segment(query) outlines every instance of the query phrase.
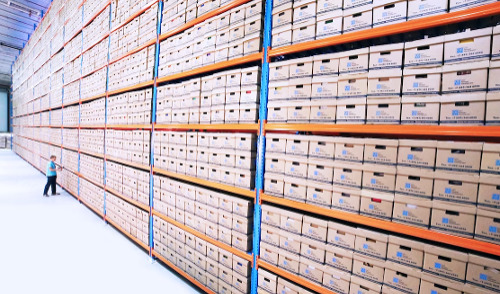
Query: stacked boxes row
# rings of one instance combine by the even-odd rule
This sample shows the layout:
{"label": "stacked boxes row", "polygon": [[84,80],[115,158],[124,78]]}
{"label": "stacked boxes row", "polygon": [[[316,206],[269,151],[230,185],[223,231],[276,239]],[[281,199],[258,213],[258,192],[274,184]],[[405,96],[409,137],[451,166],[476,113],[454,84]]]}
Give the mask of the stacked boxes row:
{"label": "stacked boxes row", "polygon": [[40,116],[40,125],[42,125],[46,126],[50,125],[50,113],[48,110],[47,112],[43,112],[39,114]]}
{"label": "stacked boxes row", "polygon": [[66,169],[63,169],[63,170],[59,172],[59,174],[57,178],[57,183],[62,187],[73,194],[74,195],[78,195],[78,176],[74,173]]}
{"label": "stacked boxes row", "polygon": [[110,220],[125,231],[142,242],[145,246],[149,246],[149,213],[107,192],[106,197],[106,218]]}
{"label": "stacked boxes row", "polygon": [[105,122],[106,116],[106,109],[105,107],[106,101],[105,97],[100,99],[94,100],[90,102],[81,104],[80,109],[80,126],[95,126],[104,125],[106,121]]}
{"label": "stacked boxes row", "polygon": [[[85,76],[97,69],[104,67],[107,63],[108,47],[109,39],[104,39],[96,45],[91,48],[83,53],[82,58],[82,76]],[[82,88],[85,89],[87,88]]]}
{"label": "stacked boxes row", "polygon": [[108,79],[109,91],[132,86],[144,82],[151,81],[153,78],[153,72],[155,57],[155,46],[152,45],[136,53],[130,55],[114,63],[109,65]]}
{"label": "stacked boxes row", "polygon": [[[70,40],[78,30],[82,28],[82,21],[83,5],[75,9],[75,6],[72,5],[68,3],[68,4],[64,5],[70,8],[68,17],[66,20],[68,21],[65,24],[64,41],[66,42],[71,41],[75,39],[80,39],[80,43],[82,38],[80,33],[72,39]],[[74,3],[77,5],[79,4]],[[66,44],[65,49],[67,46]],[[81,48],[81,45],[80,47],[77,48]]]}
{"label": "stacked boxes row", "polygon": [[107,124],[110,125],[116,124],[120,125],[135,124],[151,124],[151,117],[152,89],[148,87],[148,89],[131,92],[109,97],[107,101]]}
{"label": "stacked boxes row", "polygon": [[[61,126],[62,124],[63,119],[62,114],[63,116],[63,111],[60,109],[56,110],[51,110],[50,113],[50,125],[53,126]],[[49,125],[48,123],[45,125]],[[46,124],[42,124],[40,125],[44,125]]]}
{"label": "stacked boxes row", "polygon": [[65,169],[70,171],[75,174],[78,173],[78,166],[79,156],[77,152],[68,150],[63,148],[62,153],[62,165]]}
{"label": "stacked boxes row", "polygon": [[177,267],[201,283],[217,293],[231,293],[235,294],[244,293],[249,293],[250,287],[250,280],[251,266],[250,262],[194,235],[154,215],[154,224],[153,231],[155,251]]}
{"label": "stacked boxes row", "polygon": [[111,17],[111,28],[114,29],[130,18],[134,14],[143,9],[146,8],[151,1],[146,0],[134,1],[128,0],[118,2],[112,2],[111,5],[112,16]]}
{"label": "stacked boxes row", "polygon": [[112,189],[118,193],[126,197],[149,206],[150,178],[149,172],[132,168],[127,166],[112,162],[108,160],[106,163],[106,187]]}
{"label": "stacked boxes row", "polygon": [[255,134],[235,133],[210,133],[159,131],[155,131],[154,136],[154,167],[203,179],[207,179],[214,182],[218,182],[247,189],[253,189],[255,176],[256,138]]}
{"label": "stacked boxes row", "polygon": [[79,146],[79,144],[78,129],[70,129],[64,128],[66,129],[62,129],[62,145],[66,148],[71,148],[77,150],[78,150]]}
{"label": "stacked boxes row", "polygon": [[439,14],[444,14],[449,11],[468,8],[493,2],[489,0],[477,1],[470,1],[442,0],[431,3],[420,0],[357,0],[351,1],[333,0],[281,0],[273,2],[272,19],[273,26],[272,37],[272,47],[284,46],[333,36],[365,29],[404,22],[408,20]]}
{"label": "stacked boxes row", "polygon": [[83,99],[89,98],[98,95],[104,94],[106,90],[106,82],[107,68],[105,67],[101,69],[90,75],[86,76],[81,79],[81,85],[80,98]]}
{"label": "stacked boxes row", "polygon": [[52,108],[58,107],[62,105],[62,100],[63,78],[63,70],[58,70],[60,71],[54,72],[51,76],[51,84],[50,97],[49,102],[50,100],[50,105],[48,105]]}
{"label": "stacked boxes row", "polygon": [[[96,16],[95,14],[100,11],[103,7],[103,3],[101,1],[97,0],[89,0],[84,3],[85,5],[83,13],[83,23],[87,23],[92,20],[92,17]],[[109,16],[109,5],[106,5],[106,8],[103,10],[105,11],[107,10]],[[101,13],[95,18],[97,19],[101,17],[102,13]],[[101,32],[103,31],[98,31]]]}
{"label": "stacked boxes row", "polygon": [[201,78],[197,78],[175,84],[169,84],[164,86],[158,87],[157,106],[157,123],[203,124],[230,123],[257,123],[260,98],[260,74],[261,70],[259,66],[252,67],[221,72]]}
{"label": "stacked boxes row", "polygon": [[98,158],[84,154],[80,154],[80,174],[87,179],[93,182],[98,184],[103,185],[104,179],[104,164],[103,159]]}
{"label": "stacked boxes row", "polygon": [[123,159],[123,160],[148,166],[150,165],[150,131],[127,131],[113,130],[107,129],[105,136],[106,155],[113,158]]}
{"label": "stacked boxes row", "polygon": [[110,59],[113,60],[120,57],[147,42],[156,38],[157,22],[157,17],[158,5],[153,5],[143,13],[124,26],[111,33],[110,48]]}
{"label": "stacked boxes row", "polygon": [[495,218],[499,211],[500,203],[498,199],[500,178],[500,144],[417,140],[393,140],[362,138],[332,137],[268,134],[266,152],[265,189],[266,193],[316,205],[422,227],[470,238],[474,238],[496,243],[500,243],[500,236],[495,228],[500,228]]}
{"label": "stacked boxes row", "polygon": [[177,1],[170,0],[164,1],[163,16],[163,20],[161,28],[163,33],[170,31],[196,18],[229,2],[228,0],[219,0],[205,1],[201,0]]}
{"label": "stacked boxes row", "polygon": [[487,28],[401,43],[368,47],[354,50],[270,63],[269,101],[268,108],[270,122],[309,122],[363,124],[476,124],[498,124],[500,117],[499,106],[500,102],[498,74],[500,63],[494,60],[500,56],[500,27]]}
{"label": "stacked boxes row", "polygon": [[217,192],[168,178],[155,175],[154,195],[155,199],[154,206],[155,210],[172,219],[178,222],[194,229],[208,236],[213,239],[229,245],[245,252],[251,251],[252,245],[253,215],[253,206],[251,201],[239,198],[226,194]]}
{"label": "stacked boxes row", "polygon": [[278,293],[287,293],[308,294],[312,294],[313,292],[307,290],[276,275],[268,271],[263,269],[258,269],[258,284],[259,286],[257,290],[257,294]]}
{"label": "stacked boxes row", "polygon": [[[62,100],[63,105],[67,105],[71,103],[78,102],[80,98],[80,81],[78,80],[68,84],[66,82],[63,89],[64,92],[64,96]],[[65,79],[64,77],[65,82],[67,81],[65,73],[64,75]]]}
{"label": "stacked boxes row", "polygon": [[110,6],[107,6],[97,17],[93,19],[91,23],[84,28],[83,29],[83,49],[84,51],[88,49],[97,43],[103,37],[103,33],[107,33],[109,30],[110,20],[109,22],[110,12]]}
{"label": "stacked boxes row", "polygon": [[166,76],[190,70],[218,62],[232,59],[259,52],[261,47],[261,37],[263,25],[262,6],[262,1],[253,1],[247,4],[239,6],[209,19],[181,33],[168,38],[160,43],[161,48],[158,72],[159,76]]}
{"label": "stacked boxes row", "polygon": [[[316,218],[267,205],[262,205],[262,215],[261,258],[267,262],[291,272],[338,293],[358,293],[363,288],[371,293],[438,293],[442,286],[464,293],[494,293],[500,291],[500,285],[498,281],[500,262],[493,259],[423,243],[362,228],[358,228]],[[270,291],[275,293],[275,284]]]}
{"label": "stacked boxes row", "polygon": [[80,179],[80,188],[79,195],[80,199],[82,199],[84,203],[92,207],[101,212],[104,211],[104,190],[101,188],[84,179]]}
{"label": "stacked boxes row", "polygon": [[80,150],[84,152],[88,152],[102,155],[104,152],[104,130],[100,129],[79,129],[79,146]]}

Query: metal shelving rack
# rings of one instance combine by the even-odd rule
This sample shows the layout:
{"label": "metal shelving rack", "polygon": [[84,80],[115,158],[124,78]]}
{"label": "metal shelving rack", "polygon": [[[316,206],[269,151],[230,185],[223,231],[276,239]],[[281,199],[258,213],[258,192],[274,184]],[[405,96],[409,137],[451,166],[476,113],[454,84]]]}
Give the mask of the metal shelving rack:
{"label": "metal shelving rack", "polygon": [[[267,263],[259,259],[260,243],[261,203],[271,203],[332,219],[347,221],[352,223],[462,248],[499,257],[500,253],[500,245],[445,234],[425,229],[390,222],[350,213],[332,210],[268,195],[263,192],[266,132],[284,132],[288,133],[307,132],[326,134],[367,134],[385,136],[407,136],[447,138],[454,137],[500,141],[500,127],[478,126],[422,126],[400,125],[336,125],[267,123],[267,104],[269,77],[269,63],[272,58],[354,42],[405,33],[498,15],[500,15],[500,3],[489,4],[464,10],[346,34],[298,44],[271,49],[272,13],[273,1],[265,1],[263,43],[261,52],[213,64],[188,71],[158,78],[160,42],[171,36],[178,34],[209,18],[248,2],[250,0],[234,0],[175,29],[162,33],[161,28],[163,1],[153,0],[115,28],[111,28],[111,16],[108,30],[99,40],[108,39],[106,92],[82,100],[80,87],[80,95],[78,100],[64,105],[64,85],[62,91],[62,106],[35,111],[34,105],[29,113],[11,117],[11,129],[20,125],[12,125],[12,118],[38,114],[41,118],[41,113],[67,107],[93,101],[100,98],[106,98],[106,116],[104,125],[88,126],[52,126],[49,115],[49,128],[138,130],[151,130],[150,165],[146,166],[107,156],[104,148],[103,154],[96,154],[64,146],[62,135],[60,144],[24,137],[31,140],[61,148],[70,150],[78,152],[78,193],[68,192],[98,215],[148,252],[151,258],[156,258],[183,276],[206,293],[214,293],[154,251],[153,245],[153,216],[157,216],[176,226],[251,262],[252,266],[251,283],[251,294],[257,293],[259,267],[266,269],[318,293],[332,294],[333,292]],[[259,120],[258,124],[226,124],[222,125],[186,124],[156,124],[156,109],[157,89],[159,84],[221,70],[229,67],[258,62],[262,62]],[[158,130],[196,130],[257,132],[258,138],[255,189],[252,191],[175,173],[154,167],[154,133]],[[249,198],[254,199],[254,211],[253,248],[251,254],[237,250],[177,222],[154,209],[154,173],[225,191]],[[112,95],[139,89],[152,86],[153,91],[151,124],[141,125],[107,125],[107,98]],[[109,53],[109,37],[111,33],[128,23],[154,5],[158,5],[157,37],[112,60]],[[115,90],[109,92],[109,65],[152,45],[156,48],[153,80],[136,85]],[[106,186],[106,164],[108,160],[150,172],[150,185],[149,206],[133,200]],[[111,221],[106,215],[106,193],[110,193],[133,205],[149,212],[149,247],[129,234]],[[80,157],[81,153],[104,159],[104,173],[103,184],[96,183],[80,174]],[[104,206],[102,211],[97,210],[80,198],[80,179],[86,179],[95,185],[104,189]],[[107,1],[103,7],[93,15],[91,19],[84,23],[85,0],[78,6],[82,8],[81,28],[67,40],[63,31],[64,45],[74,38],[102,12],[109,6],[111,15],[111,1]],[[83,34],[80,56],[80,85],[82,78]],[[30,151],[16,142],[12,142],[14,146]],[[36,156],[46,159],[39,149]],[[39,127],[33,125],[21,127]],[[50,52],[52,57],[56,53]]]}

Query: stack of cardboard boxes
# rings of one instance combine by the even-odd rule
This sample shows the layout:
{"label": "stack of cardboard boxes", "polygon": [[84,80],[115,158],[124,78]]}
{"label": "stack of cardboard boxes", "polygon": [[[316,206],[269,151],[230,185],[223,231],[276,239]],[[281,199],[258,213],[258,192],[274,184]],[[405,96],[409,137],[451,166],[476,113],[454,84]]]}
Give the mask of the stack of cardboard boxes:
{"label": "stack of cardboard boxes", "polygon": [[[181,33],[168,38],[161,43],[161,47],[159,67],[159,76],[165,76],[190,70],[218,62],[232,59],[259,52],[261,48],[261,37],[263,26],[263,18],[262,1],[258,0],[240,6],[211,18]],[[173,25],[175,27],[183,23],[180,23]],[[168,24],[168,20],[162,23],[163,24]],[[173,21],[176,20],[174,15]]]}
{"label": "stack of cardboard boxes", "polygon": [[80,90],[81,99],[89,98],[93,96],[104,94],[106,91],[106,82],[107,68],[105,67],[87,76],[82,78],[81,83]]}
{"label": "stack of cardboard boxes", "polygon": [[90,182],[84,179],[80,179],[80,187],[79,196],[83,201],[86,204],[101,212],[104,211],[104,190],[101,188],[96,186]]}
{"label": "stack of cardboard boxes", "polygon": [[[94,46],[90,49],[84,52],[82,56],[82,76],[88,75],[90,73],[106,65],[107,63],[108,46],[109,40],[106,38]],[[85,89],[84,87],[81,88]]]}
{"label": "stack of cardboard boxes", "polygon": [[[74,36],[77,31],[82,28],[82,22],[83,4],[81,7],[78,2],[79,1],[71,0],[75,3],[66,3],[64,7],[67,7],[67,13],[65,26],[64,41],[66,42],[70,41],[70,37]],[[77,36],[73,39],[80,39],[81,43],[81,36]]]}
{"label": "stack of cardboard boxes", "polygon": [[38,114],[39,116],[40,125],[42,125],[46,126],[50,125],[50,112],[46,111],[48,112],[43,112]]}
{"label": "stack of cardboard boxes", "polygon": [[260,81],[260,66],[254,66],[254,67],[225,71],[215,74],[189,80],[181,83],[173,84],[169,84],[158,88],[157,102],[157,122],[166,124],[170,123],[187,124],[199,124],[242,123],[256,123],[258,119],[258,111],[260,99],[260,88],[258,84]]}
{"label": "stack of cardboard boxes", "polygon": [[152,89],[148,87],[148,89],[131,92],[109,97],[107,101],[107,125],[123,125],[146,124],[151,124],[151,115]]}
{"label": "stack of cardboard boxes", "polygon": [[63,169],[63,170],[59,172],[57,179],[58,184],[65,189],[69,191],[74,195],[78,195],[78,176],[74,173],[66,169]]}
{"label": "stack of cardboard boxes", "polygon": [[173,132],[156,131],[154,139],[154,157],[155,167],[178,173],[222,183],[247,189],[253,189],[254,185],[255,175],[256,138],[255,134],[237,133],[221,133]]}
{"label": "stack of cardboard boxes", "polygon": [[[493,293],[500,289],[497,270],[500,266],[499,261],[408,239],[377,232],[371,229],[358,228],[335,222],[331,222],[267,205],[262,206],[262,215],[261,258],[267,262],[291,272],[338,293],[359,293],[358,289],[369,289],[374,293],[433,293],[445,287],[466,293]],[[489,277],[481,281],[478,276]],[[271,293],[277,293],[274,289]]]}
{"label": "stack of cardboard boxes", "polygon": [[149,206],[150,178],[149,172],[133,168],[117,163],[108,160],[106,163],[107,178],[106,176],[106,186],[116,191],[126,197]]}
{"label": "stack of cardboard boxes", "polygon": [[84,154],[80,154],[80,174],[85,177],[85,178],[98,184],[103,185],[104,165],[103,159],[98,158]]}
{"label": "stack of cardboard boxes", "polygon": [[59,69],[59,70],[53,73],[52,72],[51,79],[49,105],[51,108],[55,108],[61,106],[62,104],[62,97],[63,79],[62,81],[63,75],[63,70]]}
{"label": "stack of cardboard boxes", "polygon": [[[82,33],[80,33],[72,39],[70,40],[66,40],[66,42],[68,42],[64,48],[64,59],[66,63],[65,68],[65,81],[75,80],[74,79],[74,75],[70,75],[66,76],[66,73],[71,73],[71,71],[66,69],[68,65],[68,63],[74,63],[78,56],[81,54],[82,50]],[[77,60],[78,66],[81,65],[80,64],[80,60]],[[74,70],[80,73],[79,69],[79,66],[77,70]],[[74,68],[77,66],[72,66],[69,68]]]}
{"label": "stack of cardboard boxes", "polygon": [[80,115],[80,126],[96,126],[105,124],[105,97],[100,99],[94,100],[90,102],[81,104]]}
{"label": "stack of cardboard boxes", "polygon": [[147,7],[148,4],[151,4],[151,1],[145,0],[134,1],[128,0],[122,1],[111,1],[111,10],[112,14],[111,19],[111,27],[116,28],[138,11],[142,9]]}
{"label": "stack of cardboard boxes", "polygon": [[311,204],[350,212],[431,229],[465,237],[485,240],[500,244],[500,235],[489,229],[499,227],[493,216],[499,212],[500,204],[498,198],[500,178],[500,148],[500,144],[414,140],[396,140],[268,134],[266,155],[265,191],[269,194]]}
{"label": "stack of cardboard boxes", "polygon": [[[75,106],[64,107],[62,110],[62,115],[57,117],[61,117],[61,121],[63,119],[63,115],[64,115],[64,119],[61,125],[75,127],[79,125],[79,106],[77,105]],[[66,98],[64,98],[64,101],[66,101]],[[52,111],[53,114],[55,111]],[[61,111],[59,110],[55,110],[57,111]]]}
{"label": "stack of cardboard boxes", "polygon": [[104,154],[104,130],[100,129],[79,129],[79,142],[80,150],[92,153]]}
{"label": "stack of cardboard boxes", "polygon": [[63,149],[62,152],[62,165],[65,169],[70,171],[74,173],[78,173],[78,161],[79,161],[77,152],[65,149]]}
{"label": "stack of cardboard boxes", "polygon": [[88,49],[94,45],[99,42],[103,35],[109,31],[109,27],[110,23],[109,19],[110,15],[110,6],[107,6],[96,18],[92,20],[92,22],[83,29],[83,49],[84,51]]}
{"label": "stack of cardboard boxes", "polygon": [[293,283],[266,270],[262,268],[258,270],[258,287],[257,292],[258,294],[275,293],[286,293],[309,294],[314,293],[301,287]]}
{"label": "stack of cardboard boxes", "polygon": [[497,70],[500,66],[496,60],[500,46],[499,32],[500,27],[487,27],[425,39],[393,44],[373,46],[354,50],[270,63],[269,101],[268,108],[270,122],[374,124],[466,124],[470,125],[497,124],[500,114],[497,106],[500,102]]}
{"label": "stack of cardboard boxes", "polygon": [[148,166],[150,165],[150,131],[129,131],[113,130],[107,129],[105,136],[106,155],[110,157],[121,159],[126,161]]}
{"label": "stack of cardboard boxes", "polygon": [[153,80],[153,72],[155,56],[154,55],[156,46],[152,45],[138,52],[128,56],[114,63],[109,65],[109,70],[108,74],[109,78],[109,90],[114,90],[131,86]]}
{"label": "stack of cardboard boxes", "polygon": [[226,194],[214,191],[160,176],[155,176],[154,193],[155,200],[154,205],[155,210],[172,219],[205,234],[214,240],[218,240],[244,252],[250,251],[252,247],[253,207],[251,201],[239,198]]}
{"label": "stack of cardboard boxes", "polygon": [[[68,84],[65,84],[63,89],[64,93],[63,101],[62,101],[64,106],[70,103],[78,102],[80,98],[80,82],[81,81],[77,80],[73,82]],[[65,71],[64,69],[64,78],[65,82],[67,81]]]}
{"label": "stack of cardboard boxes", "polygon": [[[55,110],[51,110],[50,113],[50,125],[53,126],[61,126],[63,118],[62,119],[63,111],[62,109],[57,109]],[[45,125],[49,125],[48,123]],[[46,124],[41,124],[44,125]]]}
{"label": "stack of cardboard boxes", "polygon": [[129,203],[109,193],[106,196],[106,217],[118,226],[134,237],[141,241],[144,245],[149,246],[149,213],[140,209]]}
{"label": "stack of cardboard boxes", "polygon": [[68,129],[66,128],[62,130],[62,141],[63,139],[62,145],[67,148],[78,149],[79,147],[79,139],[78,134],[79,130],[77,129]]}

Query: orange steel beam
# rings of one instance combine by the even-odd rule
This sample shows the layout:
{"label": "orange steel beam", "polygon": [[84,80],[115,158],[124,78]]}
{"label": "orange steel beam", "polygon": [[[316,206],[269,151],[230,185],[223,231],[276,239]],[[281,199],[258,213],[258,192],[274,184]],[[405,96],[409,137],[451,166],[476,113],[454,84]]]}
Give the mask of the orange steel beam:
{"label": "orange steel beam", "polygon": [[169,31],[159,36],[159,40],[162,41],[169,37],[180,33],[212,17],[216,16],[233,8],[234,8],[251,1],[249,0],[235,0],[225,5],[200,16],[195,19],[190,21],[183,25],[179,27]]}
{"label": "orange steel beam", "polygon": [[246,130],[257,131],[260,125],[256,124],[155,124],[155,129],[158,130],[176,130],[174,129],[181,130]]}
{"label": "orange steel beam", "polygon": [[112,221],[108,216],[104,216],[104,219],[119,231],[125,235],[130,239],[142,247],[146,250],[149,251],[149,247],[137,238],[133,236],[128,232]]}
{"label": "orange steel beam", "polygon": [[240,250],[230,246],[217,240],[215,240],[201,232],[198,231],[190,227],[184,225],[177,221],[172,219],[153,209],[152,211],[153,215],[157,216],[169,223],[174,225],[179,228],[185,231],[194,235],[199,238],[227,251],[244,259],[248,261],[252,262],[252,256]]}
{"label": "orange steel beam", "polygon": [[297,124],[275,123],[268,123],[264,126],[266,131],[295,131],[310,132],[333,133],[348,133],[371,134],[398,135],[440,136],[482,137],[500,138],[500,127],[496,126],[446,126],[424,125],[345,125],[341,124],[337,125],[321,124]]}
{"label": "orange steel beam", "polygon": [[130,22],[135,18],[143,13],[156,3],[158,3],[158,0],[153,0],[143,8],[141,10],[137,11],[130,16],[124,21],[111,30],[110,34],[116,31],[124,26]]}
{"label": "orange steel beam", "polygon": [[269,56],[274,57],[299,52],[343,44],[353,42],[392,35],[405,33],[429,28],[464,22],[472,20],[496,15],[500,14],[500,3],[496,2],[465,10],[427,17],[419,19],[411,20],[401,23],[384,26],[345,34],[326,38],[278,48],[269,50]]}
{"label": "orange steel beam", "polygon": [[161,169],[153,166],[153,170],[155,173],[179,179],[204,186],[225,191],[250,198],[255,198],[256,193],[254,189],[254,191],[241,188],[211,181],[198,178],[182,174],[179,174]]}
{"label": "orange steel beam", "polygon": [[160,260],[166,265],[175,271],[203,291],[208,294],[215,294],[215,292],[214,292],[202,284],[193,277],[192,277],[172,263],[165,258],[157,252],[153,250],[152,251],[152,255],[153,255]]}
{"label": "orange steel beam", "polygon": [[95,153],[83,150],[79,149],[81,150],[77,150],[81,153],[95,157],[97,157],[103,159],[104,159],[104,155],[102,154]]}
{"label": "orange steel beam", "polygon": [[152,129],[152,125],[150,124],[147,124],[143,125],[106,125],[106,128],[110,129],[127,130],[141,129],[150,130]]}
{"label": "orange steel beam", "polygon": [[150,167],[145,165],[140,164],[127,161],[122,159],[116,158],[106,155],[106,158],[104,159],[109,160],[118,163],[126,165],[140,169],[148,171],[150,170]]}
{"label": "orange steel beam", "polygon": [[107,95],[104,93],[103,93],[87,98],[85,98],[80,100],[79,103],[83,103],[92,101],[100,98],[103,98]]}
{"label": "orange steel beam", "polygon": [[258,52],[260,53],[256,53],[241,57],[226,61],[224,61],[202,67],[188,71],[167,76],[163,77],[157,79],[157,83],[161,83],[175,80],[192,76],[213,71],[247,63],[262,60],[263,56],[263,52]]}
{"label": "orange steel beam", "polygon": [[380,229],[387,231],[441,243],[455,246],[493,255],[500,256],[500,245],[490,243],[446,234],[430,230],[392,222],[373,218],[355,214],[321,207],[304,203],[276,197],[265,194],[261,194],[261,200],[265,202],[272,203],[332,218]]}
{"label": "orange steel beam", "polygon": [[87,23],[85,23],[82,27],[82,29],[86,27],[97,17],[106,9],[106,7],[110,5],[112,1],[110,0],[109,0],[104,6],[95,13],[94,14]]}
{"label": "orange steel beam", "polygon": [[152,80],[150,81],[144,82],[136,85],[123,88],[117,90],[109,91],[107,93],[108,97],[109,96],[126,92],[142,88],[154,85],[154,81]]}
{"label": "orange steel beam", "polygon": [[142,210],[149,211],[149,206],[132,199],[123,195],[117,191],[106,186],[105,187],[105,191],[109,192],[115,196],[118,197],[127,202],[142,209]]}
{"label": "orange steel beam", "polygon": [[297,275],[284,270],[270,264],[260,259],[258,261],[258,266],[263,268],[276,274],[290,281],[292,281],[306,288],[318,293],[323,294],[338,294],[319,285],[320,284],[313,283]]}
{"label": "orange steel beam", "polygon": [[86,177],[80,173],[77,173],[78,176],[83,179],[89,182],[102,189],[104,189],[104,185],[98,183],[93,180]]}

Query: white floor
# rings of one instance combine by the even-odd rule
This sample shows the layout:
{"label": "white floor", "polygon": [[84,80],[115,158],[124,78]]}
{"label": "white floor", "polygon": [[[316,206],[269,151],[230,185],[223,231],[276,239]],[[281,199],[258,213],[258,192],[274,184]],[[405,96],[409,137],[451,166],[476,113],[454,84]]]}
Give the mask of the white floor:
{"label": "white floor", "polygon": [[157,262],[151,263],[147,254],[118,232],[83,205],[58,187],[58,191],[62,195],[46,198],[41,196],[46,179],[40,172],[9,150],[0,150],[0,293],[49,293],[53,294],[100,293],[172,293],[178,294],[199,292]]}

